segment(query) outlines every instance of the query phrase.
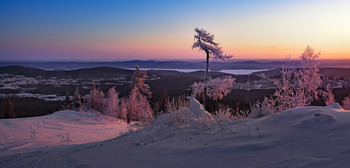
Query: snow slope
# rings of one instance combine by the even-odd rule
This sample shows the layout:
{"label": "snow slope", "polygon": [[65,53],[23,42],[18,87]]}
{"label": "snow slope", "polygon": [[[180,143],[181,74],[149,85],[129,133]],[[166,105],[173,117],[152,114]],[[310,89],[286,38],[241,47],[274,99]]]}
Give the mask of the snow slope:
{"label": "snow slope", "polygon": [[65,145],[80,144],[99,141],[114,138],[127,131],[129,124],[113,118],[90,113],[83,113],[72,111],[59,111],[47,116],[13,119],[4,119],[0,120],[0,156],[9,154],[36,150],[40,150],[52,147]]}
{"label": "snow slope", "polygon": [[311,168],[330,167],[334,168],[341,167],[350,167],[350,111],[345,111],[336,104],[329,107],[309,107],[287,110],[264,118],[234,121],[230,123],[218,124],[205,124],[192,119],[193,123],[180,126],[172,126],[163,118],[163,124],[159,121],[141,130],[134,131],[111,140],[43,151],[24,153],[0,157],[0,167],[69,167],[76,168],[109,167],[165,167],[169,168],[188,167],[240,167],[259,168],[290,167],[297,168],[304,167]]}

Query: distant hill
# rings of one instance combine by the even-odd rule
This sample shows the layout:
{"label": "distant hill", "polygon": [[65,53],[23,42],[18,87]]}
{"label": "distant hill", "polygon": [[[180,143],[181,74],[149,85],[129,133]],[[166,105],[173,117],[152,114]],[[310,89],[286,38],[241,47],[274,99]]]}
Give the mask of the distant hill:
{"label": "distant hill", "polygon": [[[0,67],[7,66],[17,65],[50,70],[54,70],[58,69],[63,70],[68,70],[85,68],[102,67],[134,68],[137,65],[143,68],[173,69],[205,69],[206,65],[205,61],[201,62],[179,61],[162,61],[148,60],[144,61],[140,60],[133,60],[131,61],[116,61],[94,62],[65,61],[30,62],[23,62],[19,61],[15,62],[7,61],[0,61]],[[234,69],[268,69],[268,70],[280,68],[283,61],[234,61],[230,61],[220,62],[211,61],[210,66],[211,70]],[[320,67],[325,68],[331,68],[329,67],[338,68],[350,68],[350,60],[320,60]],[[297,66],[298,66],[298,61],[291,61]]]}
{"label": "distant hill", "polygon": [[[321,68],[320,70],[320,74],[325,76],[334,77],[350,77],[350,68]],[[256,72],[253,72],[252,75],[258,75],[265,74],[265,76],[270,77],[279,77],[281,75],[280,70],[281,69],[274,69],[272,70]]]}
{"label": "distant hill", "polygon": [[41,76],[48,76],[49,74],[49,72],[45,70],[34,68],[22,66],[7,66],[3,67],[0,67],[0,74],[5,74],[5,73],[9,74],[18,75],[22,75],[30,77]]}
{"label": "distant hill", "polygon": [[[0,66],[10,66],[14,65],[25,66],[36,68],[52,70],[59,69],[64,70],[85,68],[100,67],[110,67],[129,68],[133,68],[137,65],[143,68],[148,68],[171,69],[205,69],[207,63],[203,62],[197,62],[175,61],[155,61],[151,60],[147,61],[133,60],[135,61],[126,61],[104,62],[0,62]],[[214,70],[229,69],[272,69],[280,67],[281,62],[263,62],[253,61],[231,62],[233,61],[227,62],[214,62],[214,61],[210,63],[210,68]]]}
{"label": "distant hill", "polygon": [[93,78],[95,77],[100,78],[105,78],[118,76],[123,75],[131,75],[133,74],[133,70],[129,70],[125,69],[110,67],[100,67],[88,68],[72,70],[58,70],[50,71],[34,68],[22,66],[8,66],[6,67],[0,67],[0,74],[6,73],[11,74],[18,75],[22,75],[30,77],[42,76],[43,77],[48,77],[69,78],[67,77],[76,78],[86,78],[84,77]]}

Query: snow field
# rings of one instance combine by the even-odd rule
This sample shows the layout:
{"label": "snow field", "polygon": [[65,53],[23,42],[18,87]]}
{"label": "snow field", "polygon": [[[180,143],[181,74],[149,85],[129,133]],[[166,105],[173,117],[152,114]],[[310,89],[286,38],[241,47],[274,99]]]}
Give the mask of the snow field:
{"label": "snow field", "polygon": [[127,132],[130,125],[121,120],[117,120],[113,118],[96,114],[71,111],[65,110],[67,111],[59,111],[47,116],[13,119],[4,119],[0,120],[0,155],[30,151],[38,150],[65,145],[71,145],[87,143],[105,140],[114,138],[125,132]]}
{"label": "snow field", "polygon": [[187,114],[188,118],[181,124],[172,123],[167,114],[160,117],[147,127],[135,131],[131,131],[114,139],[98,142],[48,150],[17,154],[0,157],[0,167],[84,167],[88,168],[95,167],[168,167],[244,167],[261,168],[282,167],[311,168],[330,167],[334,168],[341,167],[348,167],[350,154],[350,131],[350,110],[343,110],[337,103],[327,107],[313,107],[295,108],[265,117],[256,119],[238,120],[222,124],[211,122],[207,124],[197,124],[204,118],[211,118],[195,100],[191,100],[191,104]]}

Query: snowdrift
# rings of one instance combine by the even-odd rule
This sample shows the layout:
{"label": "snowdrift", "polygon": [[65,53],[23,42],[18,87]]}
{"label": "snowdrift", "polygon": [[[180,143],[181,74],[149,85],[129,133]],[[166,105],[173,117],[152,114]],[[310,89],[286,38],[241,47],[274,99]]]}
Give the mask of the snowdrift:
{"label": "snowdrift", "polygon": [[[163,124],[154,124],[144,129],[135,131],[107,141],[48,150],[44,152],[34,152],[0,157],[0,167],[20,167],[24,165],[28,167],[154,167],[227,167],[269,168],[274,167],[318,168],[323,167],[347,167],[350,163],[350,113],[335,104],[328,107],[310,107],[290,109],[267,117],[256,119],[241,120],[223,124],[212,124],[206,125],[188,124],[180,126]],[[201,109],[195,104],[196,110]]]}
{"label": "snowdrift", "polygon": [[117,137],[120,134],[127,131],[129,124],[122,121],[109,117],[96,114],[71,111],[65,110],[67,111],[60,111],[46,116],[26,118],[12,119],[4,119],[0,120],[0,155],[27,151],[40,150],[52,147],[64,145],[80,144],[105,140]]}
{"label": "snowdrift", "polygon": [[213,120],[213,116],[208,112],[204,109],[203,105],[199,103],[196,99],[192,98],[191,99],[189,108],[183,108],[179,110],[177,110],[168,114],[164,114],[158,117],[149,127],[154,128],[152,127],[157,127],[167,125],[187,125],[192,124],[200,120],[208,121]]}

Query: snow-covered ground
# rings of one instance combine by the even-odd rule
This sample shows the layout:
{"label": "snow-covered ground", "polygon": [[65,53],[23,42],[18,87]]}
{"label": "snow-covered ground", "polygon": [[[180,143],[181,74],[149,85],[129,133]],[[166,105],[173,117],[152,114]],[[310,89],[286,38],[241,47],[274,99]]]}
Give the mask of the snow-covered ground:
{"label": "snow-covered ground", "polygon": [[47,116],[13,119],[0,119],[0,156],[16,153],[31,151],[43,150],[48,148],[66,145],[81,144],[115,138],[125,132],[131,127],[123,121],[101,115],[89,113],[83,113],[72,111],[59,111]]}
{"label": "snow-covered ground", "polygon": [[207,118],[211,118],[197,106],[191,106],[189,111],[197,113],[182,125],[171,125],[165,116],[159,118],[151,125],[143,129],[128,133],[116,138],[104,141],[87,144],[10,155],[0,157],[0,167],[70,167],[77,168],[106,167],[183,167],[247,167],[251,168],[296,167],[318,168],[323,167],[350,167],[350,111],[344,111],[339,105],[335,104],[329,107],[313,107],[297,108],[285,111],[263,118],[233,121],[229,123],[206,123],[199,117],[201,112]]}

